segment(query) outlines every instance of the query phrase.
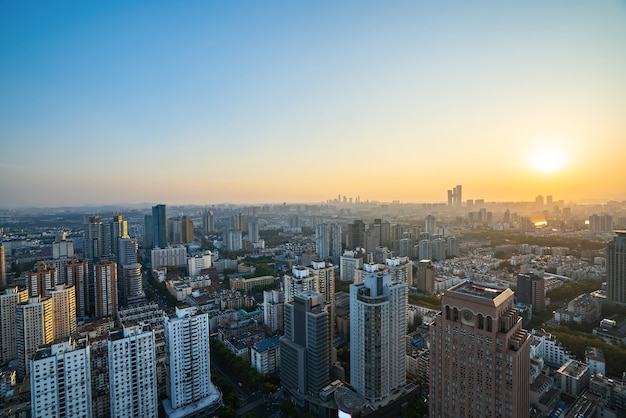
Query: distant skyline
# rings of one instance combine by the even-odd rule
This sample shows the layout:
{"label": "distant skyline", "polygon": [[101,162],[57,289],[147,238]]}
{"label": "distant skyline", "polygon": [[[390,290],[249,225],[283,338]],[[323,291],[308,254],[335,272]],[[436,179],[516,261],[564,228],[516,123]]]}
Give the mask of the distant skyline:
{"label": "distant skyline", "polygon": [[462,183],[464,200],[531,201],[538,193],[567,201],[626,200],[626,3],[618,1],[594,2],[577,1],[480,3],[456,2],[276,2],[60,2],[0,2],[0,208],[73,206],[149,202],[172,205],[233,203],[322,202],[342,194],[367,200],[415,202],[446,202],[446,190]]}

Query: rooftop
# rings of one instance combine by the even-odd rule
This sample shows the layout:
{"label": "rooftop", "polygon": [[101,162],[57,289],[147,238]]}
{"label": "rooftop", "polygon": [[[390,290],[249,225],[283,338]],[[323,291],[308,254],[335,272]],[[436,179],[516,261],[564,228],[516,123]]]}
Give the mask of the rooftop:
{"label": "rooftop", "polygon": [[476,296],[488,299],[494,299],[505,291],[504,289],[500,289],[486,286],[487,285],[479,285],[475,283],[470,281],[466,281],[450,288],[448,291],[454,291],[460,293]]}

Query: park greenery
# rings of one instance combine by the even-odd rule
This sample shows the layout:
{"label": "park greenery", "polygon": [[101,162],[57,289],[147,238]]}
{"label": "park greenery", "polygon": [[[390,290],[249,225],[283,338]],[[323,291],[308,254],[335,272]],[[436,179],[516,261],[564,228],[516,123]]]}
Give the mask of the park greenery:
{"label": "park greenery", "polygon": [[481,230],[479,231],[463,232],[464,239],[489,240],[492,246],[525,244],[536,245],[543,247],[565,247],[569,248],[572,255],[579,255],[581,251],[592,250],[599,250],[606,247],[606,241],[592,240],[575,237],[553,236],[535,236],[517,232],[505,231]]}
{"label": "park greenery", "polygon": [[568,302],[582,294],[592,292],[601,288],[601,283],[596,280],[590,279],[583,279],[585,280],[580,280],[569,282],[558,288],[550,290],[546,293],[546,297],[550,299],[553,306]]}

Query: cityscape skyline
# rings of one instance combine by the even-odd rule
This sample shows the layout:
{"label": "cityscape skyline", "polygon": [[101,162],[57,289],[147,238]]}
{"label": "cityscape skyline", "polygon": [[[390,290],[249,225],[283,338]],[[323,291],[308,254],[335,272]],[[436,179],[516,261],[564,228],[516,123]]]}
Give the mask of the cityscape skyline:
{"label": "cityscape skyline", "polygon": [[169,205],[230,203],[319,202],[339,193],[372,201],[445,202],[447,188],[463,183],[466,198],[493,201],[526,201],[538,194],[552,194],[568,201],[626,200],[620,157],[625,152],[626,55],[620,53],[626,37],[625,8],[621,2],[563,2],[486,5],[455,3],[446,5],[403,2],[390,6],[372,2],[295,4],[284,2],[223,4],[197,3],[185,8],[172,4],[109,2],[104,6],[70,1],[64,5],[5,3],[0,6],[0,194],[3,208],[98,205],[110,202],[161,202]]}

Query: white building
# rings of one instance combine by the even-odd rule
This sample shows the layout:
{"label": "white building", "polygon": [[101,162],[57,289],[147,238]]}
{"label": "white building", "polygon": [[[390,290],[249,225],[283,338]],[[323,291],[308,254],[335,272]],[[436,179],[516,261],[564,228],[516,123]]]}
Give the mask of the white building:
{"label": "white building", "polygon": [[183,246],[177,246],[179,247],[157,248],[151,250],[151,264],[152,268],[158,268],[168,266],[183,266],[187,264],[187,249]]}
{"label": "white building", "polygon": [[145,330],[140,326],[127,327],[120,331],[115,331],[110,334],[108,344],[108,357],[111,417],[158,417],[157,381],[154,332]]}
{"label": "white building", "polygon": [[355,257],[354,251],[345,251],[343,255],[340,258],[340,281],[354,282],[355,271],[363,267],[363,257]]}
{"label": "white building", "polygon": [[33,358],[30,362],[31,416],[40,418],[83,417],[88,418],[92,417],[92,403],[90,377],[90,347],[78,348],[71,340],[37,350]]}
{"label": "white building", "polygon": [[394,282],[389,274],[376,273],[364,276],[362,284],[350,285],[350,354],[351,358],[350,383],[361,396],[372,401],[380,401],[390,395],[392,391],[406,383],[406,352],[405,337],[407,325],[407,284],[403,282]]}
{"label": "white building", "polygon": [[6,363],[17,358],[17,349],[16,308],[18,304],[28,301],[28,291],[25,289],[19,290],[17,287],[7,289],[0,294],[0,324],[3,324],[0,327],[0,363]]}
{"label": "white building", "polygon": [[392,277],[393,281],[401,281],[405,283],[409,286],[413,286],[413,264],[409,257],[395,257],[386,259],[385,269]]}
{"label": "white building", "polygon": [[200,414],[209,415],[215,412],[222,404],[221,392],[212,384],[210,377],[209,323],[207,313],[200,313],[194,307],[180,308],[176,307],[176,315],[165,319],[166,361],[168,398],[162,402],[168,417],[183,417],[192,415],[199,416]]}
{"label": "white building", "polygon": [[284,326],[284,292],[277,290],[267,290],[263,292],[263,307],[264,323],[272,333],[279,330],[282,330]]}
{"label": "white building", "polygon": [[253,368],[262,375],[273,374],[277,372],[278,370],[280,359],[280,350],[279,345],[280,337],[277,336],[272,338],[256,342],[251,348],[251,367]]}
{"label": "white building", "polygon": [[200,256],[198,255],[191,257],[187,258],[188,273],[190,277],[194,277],[199,275],[201,269],[208,268],[212,266],[212,254],[209,252]]}

